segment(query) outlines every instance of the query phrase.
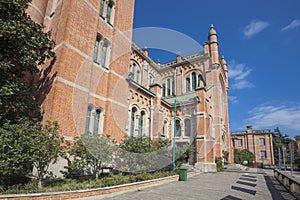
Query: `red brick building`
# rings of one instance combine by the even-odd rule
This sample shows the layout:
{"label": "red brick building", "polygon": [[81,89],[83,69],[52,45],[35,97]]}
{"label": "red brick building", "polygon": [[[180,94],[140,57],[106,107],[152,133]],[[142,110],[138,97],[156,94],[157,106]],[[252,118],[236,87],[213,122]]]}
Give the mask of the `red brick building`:
{"label": "red brick building", "polygon": [[[202,171],[216,171],[215,158],[222,157],[224,152],[229,152],[229,163],[233,160],[230,145],[227,93],[228,87],[228,77],[227,64],[224,57],[220,57],[218,49],[218,36],[215,28],[211,26],[208,35],[208,41],[204,43],[204,49],[193,55],[184,57],[180,55],[173,61],[163,64],[154,62],[148,55],[147,49],[143,50],[131,42],[134,12],[134,0],[33,0],[28,12],[34,21],[45,25],[45,30],[56,43],[55,50],[57,57],[52,63],[41,67],[41,72],[37,82],[44,80],[43,84],[39,84],[39,96],[42,107],[43,120],[58,121],[65,139],[70,140],[87,131],[98,134],[105,134],[119,142],[125,137],[148,136],[153,139],[162,137],[170,140],[174,140],[174,131],[176,126],[176,143],[186,143],[192,145],[197,152],[193,164]],[[176,102],[176,119],[174,119],[175,98]]]}
{"label": "red brick building", "polygon": [[254,163],[260,165],[262,164],[273,165],[275,164],[274,159],[273,143],[272,136],[272,132],[269,130],[252,130],[252,126],[247,126],[247,130],[245,131],[241,131],[233,132],[231,133],[232,145],[235,149],[240,149],[238,150],[246,149],[253,153],[255,157],[254,158]]}

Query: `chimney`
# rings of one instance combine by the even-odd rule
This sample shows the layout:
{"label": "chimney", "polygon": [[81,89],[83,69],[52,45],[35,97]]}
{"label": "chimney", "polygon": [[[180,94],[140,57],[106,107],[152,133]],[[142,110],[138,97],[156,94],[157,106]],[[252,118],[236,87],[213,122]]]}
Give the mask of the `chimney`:
{"label": "chimney", "polygon": [[252,129],[252,125],[251,127],[250,125],[246,127],[247,129],[247,133],[253,133]]}

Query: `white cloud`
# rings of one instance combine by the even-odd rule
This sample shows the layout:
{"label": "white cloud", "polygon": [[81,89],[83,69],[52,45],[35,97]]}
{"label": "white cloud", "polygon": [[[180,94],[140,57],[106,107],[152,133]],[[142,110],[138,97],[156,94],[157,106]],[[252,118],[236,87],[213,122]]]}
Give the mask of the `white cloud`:
{"label": "white cloud", "polygon": [[230,96],[229,94],[228,99],[229,101],[234,104],[234,103],[238,103],[238,100],[236,96]]}
{"label": "white cloud", "polygon": [[296,27],[300,26],[300,20],[298,19],[293,20],[289,25],[288,25],[281,29],[281,31],[284,31],[296,28]]}
{"label": "white cloud", "polygon": [[234,61],[231,61],[228,66],[228,72],[229,78],[231,82],[230,87],[232,89],[238,89],[251,88],[255,85],[245,79],[250,75],[250,73],[253,71],[244,64],[238,64]]}
{"label": "white cloud", "polygon": [[256,128],[273,128],[278,127],[288,129],[293,131],[293,133],[299,134],[300,132],[300,122],[299,124],[300,116],[300,103],[292,103],[294,104],[279,105],[263,104],[256,107],[248,113],[252,116],[246,120],[244,121]]}
{"label": "white cloud", "polygon": [[251,21],[250,24],[245,27],[243,32],[246,37],[249,38],[262,31],[270,25],[268,22],[263,21],[259,20],[254,20],[256,21]]}

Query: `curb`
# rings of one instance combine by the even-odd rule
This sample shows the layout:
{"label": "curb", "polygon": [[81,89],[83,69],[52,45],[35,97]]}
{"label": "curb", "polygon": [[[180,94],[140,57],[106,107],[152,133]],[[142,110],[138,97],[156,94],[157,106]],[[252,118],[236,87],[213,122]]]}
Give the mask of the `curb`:
{"label": "curb", "polygon": [[[135,189],[139,189],[151,186],[157,185],[174,181],[178,180],[179,176],[180,175],[175,175],[173,176],[165,177],[161,178],[126,184],[106,187],[102,188],[97,188],[81,190],[70,191],[56,192],[41,193],[23,194],[1,195],[0,196],[0,200],[4,199],[9,200],[11,199],[16,200],[27,200],[32,199],[36,200],[49,199],[61,199],[59,200],[67,199],[84,198],[88,197],[105,195],[118,192],[127,191]],[[188,177],[192,177],[196,175],[196,173],[192,172],[188,173]]]}

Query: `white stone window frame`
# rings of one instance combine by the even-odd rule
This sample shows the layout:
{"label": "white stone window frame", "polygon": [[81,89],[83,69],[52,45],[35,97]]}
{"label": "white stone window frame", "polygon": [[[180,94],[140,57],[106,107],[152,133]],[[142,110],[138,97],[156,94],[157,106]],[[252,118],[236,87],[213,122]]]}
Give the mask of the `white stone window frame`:
{"label": "white stone window frame", "polygon": [[[129,113],[129,117],[128,121],[129,123],[128,136],[130,137],[134,137],[138,136],[138,126],[140,113],[140,109],[138,105],[134,104],[130,106],[128,111]],[[135,109],[137,110],[134,113],[134,123],[132,127],[132,112],[133,114],[132,110]]]}
{"label": "white stone window frame", "polygon": [[[94,63],[95,63],[100,66],[106,69],[109,69],[110,60],[111,48],[111,43],[108,39],[103,37],[101,34],[97,33],[97,37],[96,38],[94,51],[93,58]],[[103,49],[104,45],[106,48],[104,64],[102,62]],[[97,54],[95,58],[95,55],[95,51],[97,51]],[[96,46],[97,42],[99,42],[98,45],[99,46]]]}
{"label": "white stone window frame", "polygon": [[[103,9],[103,13],[101,15],[101,4],[103,0],[100,0],[99,15],[105,22],[111,26],[114,26],[114,21],[116,9],[115,10],[115,5],[116,5],[115,1],[111,0],[104,0],[104,5],[102,9]],[[110,16],[108,19],[107,13],[109,5],[110,7],[111,5]]]}
{"label": "white stone window frame", "polygon": [[[86,116],[89,117],[89,121],[88,130],[85,131],[91,133],[95,134],[99,134],[102,135],[103,133],[104,123],[105,111],[102,107],[98,106],[94,106],[93,104],[89,104],[88,107],[88,109],[91,108],[90,116]],[[96,112],[98,112],[100,113],[98,123],[98,131],[96,133],[94,132],[95,122]]]}
{"label": "white stone window frame", "polygon": [[129,69],[132,74],[132,80],[139,84],[141,84],[141,81],[143,77],[142,78],[143,73],[142,73],[140,65],[134,60],[131,60],[130,65],[130,69]]}
{"label": "white stone window frame", "polygon": [[[196,87],[197,89],[200,85],[201,87],[200,83],[199,78],[198,78],[200,74],[202,77],[204,83],[204,78],[202,73],[199,71],[191,71],[189,72],[188,72],[186,76],[184,78],[184,87],[185,93],[189,92],[194,91],[192,85],[193,85],[193,81],[192,74],[195,73],[196,75]],[[188,85],[187,87],[186,82],[186,81],[188,77],[190,82],[189,89],[188,91],[187,89]]]}
{"label": "white stone window frame", "polygon": [[[177,88],[173,87],[173,84],[175,84],[174,78],[171,76],[168,77],[166,77],[162,83],[162,85],[165,84],[165,88],[164,86],[162,89],[161,95],[164,97],[169,97],[174,96],[175,92],[174,90],[173,92],[173,89],[177,90],[175,89]],[[168,80],[170,80],[170,95],[168,95]],[[164,88],[165,92],[164,94],[163,90]],[[165,96],[162,95],[165,94]]]}

